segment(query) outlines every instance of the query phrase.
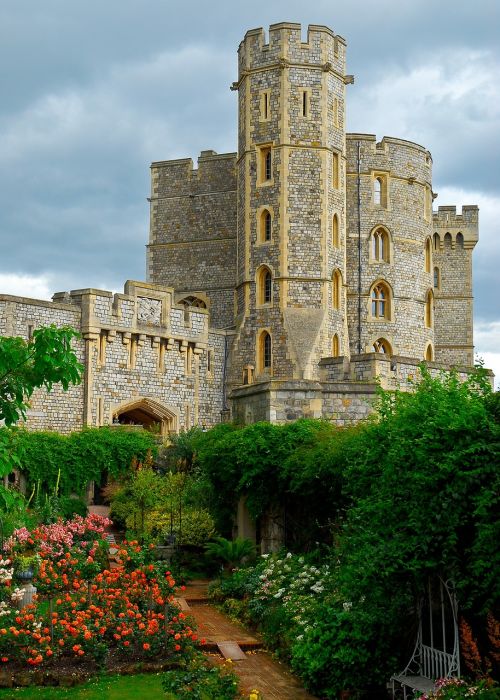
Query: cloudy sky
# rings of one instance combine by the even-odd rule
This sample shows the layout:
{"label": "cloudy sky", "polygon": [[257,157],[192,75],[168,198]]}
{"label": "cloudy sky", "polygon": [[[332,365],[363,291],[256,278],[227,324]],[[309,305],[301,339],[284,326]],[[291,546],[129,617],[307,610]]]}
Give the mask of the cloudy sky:
{"label": "cloudy sky", "polygon": [[48,298],[56,291],[90,286],[120,291],[125,279],[144,279],[148,226],[149,162],[198,155],[203,148],[224,152],[236,150],[236,96],[228,88],[236,76],[236,47],[247,29],[282,21],[326,24],[348,41],[348,72],[356,75],[356,84],[348,88],[348,130],[402,137],[425,145],[433,154],[435,205],[480,205],[480,241],[474,253],[476,350],[500,376],[500,250],[498,224],[500,209],[500,45],[498,38],[500,3],[496,0],[314,0],[254,0],[249,4],[234,0],[35,0],[0,1],[0,292]]}

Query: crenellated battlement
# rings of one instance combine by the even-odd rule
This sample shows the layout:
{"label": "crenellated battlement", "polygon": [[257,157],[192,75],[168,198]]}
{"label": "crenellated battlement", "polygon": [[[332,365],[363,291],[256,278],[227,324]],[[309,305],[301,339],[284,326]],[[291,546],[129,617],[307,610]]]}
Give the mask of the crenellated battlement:
{"label": "crenellated battlement", "polygon": [[478,229],[479,225],[478,217],[479,215],[479,209],[477,205],[462,205],[462,214],[457,214],[457,208],[453,205],[448,206],[439,206],[438,211],[433,213],[433,226],[435,231],[436,241],[439,239],[439,247],[445,246],[449,243],[452,249],[457,246],[457,236],[463,238],[463,247],[467,249],[472,249],[478,241],[479,235]]}
{"label": "crenellated battlement", "polygon": [[265,30],[261,28],[249,30],[240,44],[238,52],[239,58],[239,78],[243,77],[247,71],[263,69],[271,66],[275,66],[283,68],[290,64],[295,64],[320,67],[326,70],[332,69],[344,74],[346,41],[327,27],[322,25],[307,25],[307,41],[302,41],[302,26],[298,23],[281,22],[270,26],[267,39]]}
{"label": "crenellated battlement", "polygon": [[433,222],[435,227],[450,229],[467,227],[478,229],[478,221],[479,209],[477,205],[462,205],[462,213],[457,214],[457,208],[454,204],[449,206],[439,206],[437,212],[433,211]]}
{"label": "crenellated battlement", "polygon": [[198,158],[198,168],[194,168],[193,160],[189,158],[155,162],[151,163],[152,179],[152,185],[151,200],[160,197],[197,195],[197,194],[230,189],[235,189],[236,185],[235,175],[236,153],[217,154],[214,150],[203,150]]}

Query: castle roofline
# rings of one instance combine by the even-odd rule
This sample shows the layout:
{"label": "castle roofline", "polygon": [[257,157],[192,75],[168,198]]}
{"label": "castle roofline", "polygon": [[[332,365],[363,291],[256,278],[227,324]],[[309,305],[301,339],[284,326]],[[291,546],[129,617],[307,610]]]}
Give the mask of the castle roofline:
{"label": "castle roofline", "polygon": [[47,308],[68,310],[74,312],[79,312],[79,309],[70,303],[64,303],[60,302],[56,299],[50,300],[39,299],[16,295],[0,294],[0,302],[11,302],[37,306]]}
{"label": "castle roofline", "polygon": [[403,146],[412,148],[426,154],[432,159],[430,151],[420,144],[401,138],[388,136],[384,136],[381,140],[377,142],[377,137],[375,134],[363,133],[346,133],[346,140],[356,141],[361,140],[375,142],[377,148],[383,149],[386,144],[398,144]]}
{"label": "castle roofline", "polygon": [[[235,159],[237,156],[236,152],[223,153],[219,154],[212,150],[203,150],[198,157],[198,163],[200,160],[207,161],[211,161],[231,159]],[[153,161],[149,168],[153,168],[165,166],[180,165],[188,165],[193,169],[193,159],[189,157],[188,158],[174,159],[158,161]]]}

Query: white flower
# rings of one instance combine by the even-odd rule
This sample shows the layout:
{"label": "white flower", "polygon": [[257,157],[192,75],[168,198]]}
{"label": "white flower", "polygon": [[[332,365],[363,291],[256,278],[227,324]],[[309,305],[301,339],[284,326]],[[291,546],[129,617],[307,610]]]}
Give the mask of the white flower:
{"label": "white flower", "polygon": [[352,603],[351,601],[347,601],[343,603],[343,607],[344,611],[348,612],[352,607]]}
{"label": "white flower", "polygon": [[288,559],[292,558],[292,553],[288,552],[286,556],[287,560]]}

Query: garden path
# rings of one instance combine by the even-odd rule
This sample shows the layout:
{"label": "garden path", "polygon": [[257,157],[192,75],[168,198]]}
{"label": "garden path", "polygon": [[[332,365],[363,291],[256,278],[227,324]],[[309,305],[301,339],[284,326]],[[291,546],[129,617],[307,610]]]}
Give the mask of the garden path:
{"label": "garden path", "polygon": [[234,669],[240,680],[240,690],[248,695],[253,689],[258,689],[266,700],[314,700],[314,696],[310,695],[301,685],[299,681],[280,663],[272,658],[270,654],[262,648],[262,642],[241,625],[232,621],[208,602],[207,591],[208,581],[194,581],[187,585],[181,600],[183,609],[196,621],[199,637],[206,639],[205,650],[212,663],[223,663],[225,659],[218,652],[218,643],[231,641],[237,643],[244,653],[244,659],[234,662]]}

